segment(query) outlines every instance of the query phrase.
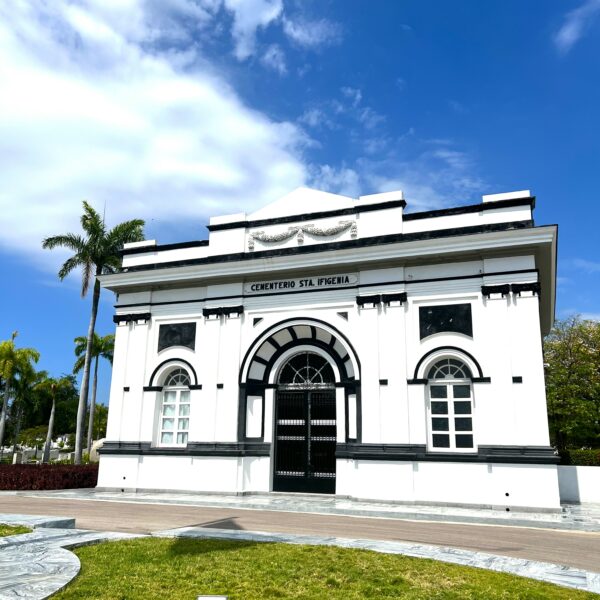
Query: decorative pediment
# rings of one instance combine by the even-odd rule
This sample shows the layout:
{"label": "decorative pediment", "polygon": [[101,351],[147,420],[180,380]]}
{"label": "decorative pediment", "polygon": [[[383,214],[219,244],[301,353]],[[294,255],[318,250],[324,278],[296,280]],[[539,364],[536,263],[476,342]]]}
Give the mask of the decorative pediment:
{"label": "decorative pediment", "polygon": [[286,230],[276,233],[267,233],[263,231],[254,231],[249,234],[248,243],[248,248],[250,251],[254,250],[255,244],[255,240],[265,243],[275,243],[285,241],[297,237],[298,244],[304,243],[304,234],[315,237],[331,237],[349,230],[352,238],[357,238],[357,225],[355,220],[344,220],[333,226],[324,228],[317,227],[313,224],[300,225],[288,227]]}

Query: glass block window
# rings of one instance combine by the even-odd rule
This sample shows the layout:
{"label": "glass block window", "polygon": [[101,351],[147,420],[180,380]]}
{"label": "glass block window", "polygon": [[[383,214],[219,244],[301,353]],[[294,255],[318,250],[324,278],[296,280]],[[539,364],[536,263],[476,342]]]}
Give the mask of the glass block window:
{"label": "glass block window", "polygon": [[189,430],[190,406],[189,376],[184,369],[177,369],[168,375],[163,390],[159,427],[159,444],[163,446],[187,446]]}
{"label": "glass block window", "polygon": [[474,451],[472,386],[470,381],[471,371],[463,362],[455,359],[442,359],[434,364],[429,370],[428,375],[429,383],[428,387],[429,401],[429,448],[433,451]]}

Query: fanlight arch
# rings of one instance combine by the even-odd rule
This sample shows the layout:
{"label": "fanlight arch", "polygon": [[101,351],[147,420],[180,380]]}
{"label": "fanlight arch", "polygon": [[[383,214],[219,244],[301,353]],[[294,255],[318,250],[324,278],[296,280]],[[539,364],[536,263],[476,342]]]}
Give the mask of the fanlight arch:
{"label": "fanlight arch", "polygon": [[313,351],[305,350],[286,358],[286,360],[278,371],[276,380],[279,385],[297,389],[311,389],[329,387],[334,387],[336,379],[336,374],[329,360],[320,354]]}
{"label": "fanlight arch", "polygon": [[450,379],[472,379],[472,373],[469,367],[462,361],[455,358],[442,358],[433,363],[428,369],[426,378],[429,380]]}
{"label": "fanlight arch", "polygon": [[181,370],[185,371],[189,378],[191,385],[198,385],[198,379],[197,374],[193,366],[186,360],[179,358],[170,358],[160,363],[153,371],[149,379],[148,386],[164,386],[166,381],[174,371]]}
{"label": "fanlight arch", "polygon": [[452,346],[442,346],[431,350],[422,356],[417,363],[414,370],[414,379],[418,380],[450,376],[457,369],[462,369],[462,378],[472,379],[483,378],[484,376],[481,366],[475,357],[461,348]]}
{"label": "fanlight arch", "polygon": [[244,358],[240,372],[240,384],[258,384],[275,383],[283,358],[288,359],[293,353],[303,350],[311,351],[330,360],[337,382],[351,382],[360,380],[360,362],[352,346],[342,333],[326,323],[313,319],[289,319],[273,326],[264,332],[250,347]]}

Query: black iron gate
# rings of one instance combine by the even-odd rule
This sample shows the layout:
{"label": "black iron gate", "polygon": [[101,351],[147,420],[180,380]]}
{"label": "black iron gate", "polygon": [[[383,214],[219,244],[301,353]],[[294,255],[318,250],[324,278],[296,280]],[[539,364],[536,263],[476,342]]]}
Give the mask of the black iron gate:
{"label": "black iron gate", "polygon": [[301,390],[279,389],[277,393],[276,408],[275,443],[275,468],[273,484],[274,491],[308,492],[317,493],[335,493],[336,464],[335,460],[336,438],[336,408],[335,389]]}

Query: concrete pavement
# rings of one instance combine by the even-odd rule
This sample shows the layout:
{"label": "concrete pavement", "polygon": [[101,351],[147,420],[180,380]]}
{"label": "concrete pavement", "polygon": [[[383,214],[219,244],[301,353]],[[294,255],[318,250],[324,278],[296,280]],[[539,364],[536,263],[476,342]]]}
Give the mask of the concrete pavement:
{"label": "concrete pavement", "polygon": [[19,513],[75,517],[78,528],[84,529],[133,533],[145,533],[184,527],[197,527],[244,531],[274,532],[292,534],[329,536],[416,543],[459,548],[479,552],[558,564],[593,571],[600,571],[600,533],[506,526],[415,521],[399,519],[288,512],[268,510],[246,510],[237,508],[196,506],[176,503],[158,504],[145,502],[96,500],[91,496],[84,500],[57,496],[0,494],[0,513]]}

